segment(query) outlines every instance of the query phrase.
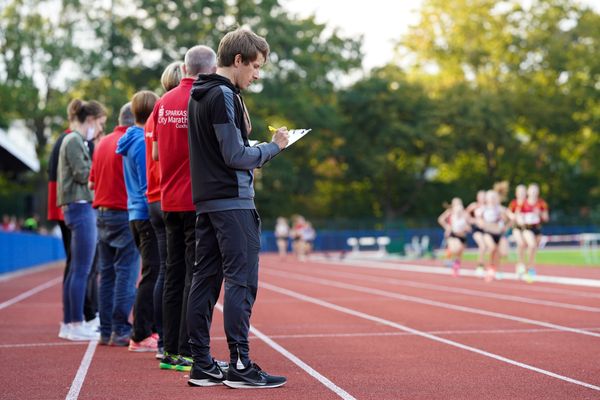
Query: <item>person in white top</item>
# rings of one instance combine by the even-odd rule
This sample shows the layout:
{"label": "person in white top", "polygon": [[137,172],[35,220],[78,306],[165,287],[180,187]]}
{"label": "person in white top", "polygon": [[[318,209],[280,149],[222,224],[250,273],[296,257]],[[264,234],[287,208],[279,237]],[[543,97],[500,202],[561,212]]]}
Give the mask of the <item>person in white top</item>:
{"label": "person in white top", "polygon": [[304,255],[305,257],[311,254],[312,250],[313,250],[314,242],[316,238],[316,232],[310,221],[306,221],[306,224],[302,232],[302,239],[304,243]]}
{"label": "person in white top", "polygon": [[287,220],[283,217],[278,217],[275,228],[275,235],[278,252],[281,260],[285,259],[287,254],[288,241],[290,234],[290,229]]}
{"label": "person in white top", "polygon": [[485,197],[486,202],[480,217],[478,225],[483,229],[486,248],[486,252],[489,256],[489,262],[486,275],[486,281],[492,281],[496,276],[496,272],[499,267],[500,261],[500,242],[509,222],[510,218],[508,210],[500,204],[500,199],[498,193],[493,190],[488,190]]}
{"label": "person in white top", "polygon": [[522,208],[527,196],[527,189],[525,185],[519,184],[515,190],[515,198],[509,204],[509,209],[512,214],[511,222],[512,228],[512,236],[516,244],[517,250],[517,262],[515,268],[515,272],[519,278],[523,276],[526,270],[524,261],[525,257],[526,245],[523,235],[524,225],[525,225],[522,212]]}
{"label": "person in white top", "polygon": [[447,239],[447,248],[453,260],[452,264],[453,276],[458,276],[462,257],[466,244],[467,233],[471,231],[468,214],[464,208],[461,198],[453,198],[451,206],[442,213],[438,218],[438,222],[444,229],[444,234]]}
{"label": "person in white top", "polygon": [[486,246],[484,238],[484,233],[482,229],[478,224],[485,205],[486,190],[478,190],[476,197],[476,201],[468,205],[466,209],[472,229],[472,237],[478,248],[477,266],[476,271],[477,275],[482,277],[484,274],[484,259],[486,251]]}

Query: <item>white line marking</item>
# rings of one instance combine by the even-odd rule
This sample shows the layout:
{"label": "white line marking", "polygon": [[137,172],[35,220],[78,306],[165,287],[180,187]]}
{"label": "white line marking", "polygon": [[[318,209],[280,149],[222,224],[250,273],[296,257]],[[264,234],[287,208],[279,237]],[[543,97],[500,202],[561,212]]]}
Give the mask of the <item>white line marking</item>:
{"label": "white line marking", "polygon": [[[57,262],[61,262],[60,260],[58,261],[45,264],[38,266],[28,268],[12,272],[8,272],[0,275],[0,282],[4,282],[20,277],[48,270],[49,269],[58,268]],[[64,259],[63,262],[64,264]]]}
{"label": "white line marking", "polygon": [[[338,338],[392,336],[412,336],[412,334],[404,332],[359,332],[357,333],[334,333],[326,334],[318,333],[270,335],[270,339],[294,339],[317,338]],[[446,335],[450,336],[457,335],[473,335],[500,334],[504,335],[509,334],[550,333],[564,333],[553,329],[502,329],[480,330],[451,330],[429,331],[423,331],[429,334],[439,335],[443,336]],[[211,337],[211,341],[224,341],[228,338],[224,336]],[[600,328],[581,328],[589,330],[600,331]],[[8,349],[12,345],[0,345],[0,348],[7,347]],[[254,335],[250,335],[250,338],[258,338]]]}
{"label": "white line marking", "polygon": [[266,283],[259,283],[259,286],[272,291],[327,308],[385,325],[429,339],[438,342],[465,350],[509,364],[536,372],[561,380],[581,386],[598,391],[600,391],[600,387],[592,384],[581,381],[517,361],[467,345],[420,331],[388,320],[328,302],[280,287]]}
{"label": "white line marking", "polygon": [[8,307],[40,292],[57,284],[62,282],[62,277],[58,277],[29,290],[23,293],[22,293],[15,297],[0,304],[0,310],[4,309]]}
{"label": "white line marking", "polygon": [[591,332],[579,329],[531,319],[507,314],[489,311],[465,306],[461,306],[427,299],[414,296],[404,295],[392,292],[333,281],[325,279],[308,277],[303,275],[289,272],[280,272],[272,270],[267,270],[263,268],[263,272],[273,275],[282,276],[286,278],[315,283],[323,285],[356,291],[373,295],[377,295],[436,307],[497,318],[510,320],[533,325],[541,326],[566,332],[570,332],[588,336],[600,337],[600,333]]}
{"label": "white line marking", "polygon": [[484,297],[503,300],[554,307],[561,308],[570,309],[587,312],[600,313],[600,308],[588,306],[544,300],[534,299],[526,297],[496,293],[457,287],[453,287],[442,285],[423,283],[414,281],[398,279],[386,277],[376,277],[359,274],[330,271],[324,271],[320,270],[316,273],[332,276],[341,277],[347,277],[352,279],[367,280],[373,282],[394,284],[417,288],[422,288],[430,290],[454,293],[463,294],[471,296]]}
{"label": "white line marking", "polygon": [[[451,330],[429,331],[423,331],[429,334],[438,335],[475,335],[498,334],[504,335],[509,334],[550,333],[560,333],[560,331],[549,329],[498,329],[494,330]],[[366,332],[364,333],[343,333],[321,334],[316,333],[310,334],[271,335],[271,339],[292,339],[315,338],[335,338],[356,337],[399,336],[409,336],[413,334],[402,332]],[[589,329],[600,330],[600,328],[591,328]],[[226,340],[226,337],[221,337],[222,340]]]}
{"label": "white line marking", "polygon": [[4,344],[0,345],[0,348],[9,348],[14,349],[19,348],[42,347],[66,346],[87,344],[84,342],[70,342],[64,341],[66,342],[61,342],[39,343],[33,343],[11,344]]}
{"label": "white line marking", "polygon": [[[251,326],[250,331],[269,346],[287,358],[311,376],[316,379],[326,387],[335,393],[341,398],[345,400],[356,400],[354,397],[336,385],[330,380],[321,374],[290,352],[278,344],[253,326]],[[223,312],[223,307],[220,303],[216,304],[216,308]]]}
{"label": "white line marking", "polygon": [[66,400],[74,400],[78,399],[79,394],[82,387],[88,370],[90,365],[98,343],[97,339],[90,342],[82,360],[76,375],[73,381],[70,389],[65,399]]}

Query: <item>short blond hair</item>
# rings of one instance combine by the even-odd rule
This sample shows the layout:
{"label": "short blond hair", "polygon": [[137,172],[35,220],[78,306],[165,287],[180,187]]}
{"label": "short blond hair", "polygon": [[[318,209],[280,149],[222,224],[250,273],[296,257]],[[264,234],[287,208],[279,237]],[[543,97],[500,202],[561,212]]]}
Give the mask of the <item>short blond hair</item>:
{"label": "short blond hair", "polygon": [[179,61],[175,61],[168,65],[163,72],[161,76],[161,84],[165,91],[168,91],[178,86],[181,80],[183,75],[182,68],[183,62]]}
{"label": "short blond hair", "polygon": [[236,55],[240,54],[244,65],[256,60],[260,52],[266,61],[270,50],[268,43],[264,38],[247,29],[239,28],[234,31],[228,32],[220,41],[217,53],[217,65],[220,67],[228,67],[233,65]]}

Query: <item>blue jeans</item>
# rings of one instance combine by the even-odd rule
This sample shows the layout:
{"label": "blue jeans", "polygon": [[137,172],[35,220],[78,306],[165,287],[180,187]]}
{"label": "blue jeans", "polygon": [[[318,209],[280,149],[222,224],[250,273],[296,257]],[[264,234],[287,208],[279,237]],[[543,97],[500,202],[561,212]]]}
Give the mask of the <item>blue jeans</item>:
{"label": "blue jeans", "polygon": [[83,308],[88,276],[91,268],[94,256],[97,237],[97,232],[95,226],[95,215],[90,203],[70,203],[63,207],[65,222],[71,233],[71,256],[70,267],[63,285],[63,313],[64,323],[79,322],[83,321]]}
{"label": "blue jeans", "polygon": [[136,283],[140,268],[140,257],[130,230],[127,211],[119,211],[115,210],[103,211],[97,210],[98,242],[98,266],[100,277],[99,296],[100,330],[102,338],[108,338],[112,332],[119,336],[130,335],[132,327],[129,318],[136,295]]}

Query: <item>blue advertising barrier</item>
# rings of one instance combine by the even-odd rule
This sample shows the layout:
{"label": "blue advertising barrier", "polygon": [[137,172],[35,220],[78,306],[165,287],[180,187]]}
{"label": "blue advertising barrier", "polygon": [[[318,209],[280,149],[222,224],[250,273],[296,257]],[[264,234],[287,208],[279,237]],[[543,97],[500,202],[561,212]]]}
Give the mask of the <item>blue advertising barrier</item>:
{"label": "blue advertising barrier", "polygon": [[[410,243],[413,237],[429,236],[430,249],[435,249],[439,248],[442,242],[444,234],[443,230],[437,227],[429,228],[398,229],[380,230],[327,230],[317,231],[317,236],[314,243],[313,251],[350,251],[351,247],[347,243],[347,239],[351,237],[359,238],[362,237],[375,237],[386,236],[390,238],[392,242],[400,243],[400,248],[406,243]],[[544,226],[541,232],[545,235],[564,235],[586,233],[598,232],[598,227],[591,225],[586,226]],[[276,242],[273,231],[263,231],[261,237],[261,251],[273,252],[277,251]],[[468,246],[473,247],[476,245],[469,234],[468,237]],[[290,243],[288,243],[288,250],[291,248]]]}
{"label": "blue advertising barrier", "polygon": [[33,233],[11,232],[0,232],[0,274],[14,271],[54,261],[60,260],[65,258],[64,248],[61,239],[53,236],[41,235]]}
{"label": "blue advertising barrier", "polygon": [[[53,236],[39,235],[34,233],[14,232],[0,232],[0,274],[18,270],[58,260],[64,259],[65,255],[61,239]],[[439,228],[419,228],[417,229],[361,230],[326,230],[318,231],[314,244],[314,251],[350,251],[351,247],[347,243],[348,238],[388,236],[392,242],[388,249],[393,245],[397,249],[402,249],[405,243],[410,243],[413,237],[429,236],[431,248],[438,248],[443,238],[443,231]],[[590,233],[599,231],[596,226],[573,226],[569,227],[551,226],[545,226],[542,231],[546,235]],[[276,243],[273,231],[263,231],[261,237],[261,251],[272,252],[277,251]],[[473,246],[470,236],[468,245]],[[288,248],[292,247],[290,242]]]}

